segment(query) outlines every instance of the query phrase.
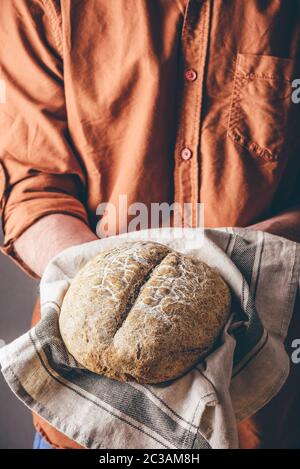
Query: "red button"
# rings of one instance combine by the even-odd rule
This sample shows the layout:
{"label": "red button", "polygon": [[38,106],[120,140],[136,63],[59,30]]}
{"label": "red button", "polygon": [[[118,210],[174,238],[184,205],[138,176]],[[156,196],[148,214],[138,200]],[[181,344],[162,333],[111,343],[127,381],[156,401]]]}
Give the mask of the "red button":
{"label": "red button", "polygon": [[181,152],[181,156],[183,160],[189,160],[192,156],[192,151],[188,148],[184,148]]}
{"label": "red button", "polygon": [[197,75],[196,71],[192,69],[187,69],[185,73],[185,77],[187,81],[195,81],[197,79]]}

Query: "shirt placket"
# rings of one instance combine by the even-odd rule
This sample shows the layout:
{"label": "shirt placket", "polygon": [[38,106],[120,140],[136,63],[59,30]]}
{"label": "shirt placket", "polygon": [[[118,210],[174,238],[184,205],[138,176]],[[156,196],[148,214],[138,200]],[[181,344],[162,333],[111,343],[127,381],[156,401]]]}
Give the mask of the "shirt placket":
{"label": "shirt placket", "polygon": [[[201,116],[203,97],[203,87],[208,45],[211,0],[189,0],[186,9],[181,36],[180,53],[180,73],[179,84],[180,88],[178,96],[180,97],[175,153],[175,169],[174,173],[175,201],[180,210],[175,213],[175,225],[197,226],[197,210],[199,199],[199,175],[200,163],[199,159]],[[184,204],[189,209],[184,211]]]}

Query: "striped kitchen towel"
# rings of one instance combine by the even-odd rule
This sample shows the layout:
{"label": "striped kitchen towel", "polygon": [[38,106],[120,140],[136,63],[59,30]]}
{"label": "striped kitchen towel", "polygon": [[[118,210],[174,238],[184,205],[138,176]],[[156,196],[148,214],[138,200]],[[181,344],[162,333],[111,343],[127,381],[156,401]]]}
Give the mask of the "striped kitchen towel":
{"label": "striped kitchen towel", "polygon": [[[300,245],[276,236],[244,229],[185,230],[170,228],[135,232],[96,241],[67,249],[50,262],[40,283],[42,318],[34,328],[0,350],[0,363],[3,375],[12,390],[23,403],[69,437],[87,448],[200,449],[238,447],[237,421],[253,415],[278,393],[288,376],[289,360],[283,344],[292,314],[300,277]],[[218,270],[230,286],[233,298],[231,317],[216,348],[205,360],[179,379],[158,385],[142,385],[135,383],[122,383],[94,374],[83,368],[68,354],[59,333],[58,318],[63,298],[74,276],[87,261],[103,250],[129,239],[158,241],[186,254],[196,256]]]}

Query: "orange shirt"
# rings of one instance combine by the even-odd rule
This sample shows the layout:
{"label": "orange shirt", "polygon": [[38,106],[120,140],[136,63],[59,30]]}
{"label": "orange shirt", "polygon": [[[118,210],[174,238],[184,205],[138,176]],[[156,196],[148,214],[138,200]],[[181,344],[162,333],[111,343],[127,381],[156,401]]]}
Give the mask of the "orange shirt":
{"label": "orange shirt", "polygon": [[[148,207],[152,202],[205,203],[205,226],[246,226],[292,205],[299,200],[299,122],[300,105],[292,103],[292,81],[300,77],[300,1],[287,2],[250,0],[245,1],[197,0],[113,0],[11,0],[1,2],[0,35],[0,78],[6,85],[6,102],[0,105],[0,190],[3,226],[5,231],[4,252],[13,255],[13,244],[23,231],[43,216],[53,213],[65,213],[81,218],[94,229],[99,218],[96,214],[98,203],[110,202],[118,206],[120,194],[127,194],[129,204],[142,201]],[[119,226],[119,232],[127,228]]]}

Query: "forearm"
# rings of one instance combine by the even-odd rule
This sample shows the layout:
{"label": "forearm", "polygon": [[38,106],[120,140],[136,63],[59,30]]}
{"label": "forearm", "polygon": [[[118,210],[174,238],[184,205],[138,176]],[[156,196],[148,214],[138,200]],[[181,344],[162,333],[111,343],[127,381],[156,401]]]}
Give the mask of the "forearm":
{"label": "forearm", "polygon": [[[46,266],[52,257],[68,247],[99,239],[97,237],[84,222],[74,217],[60,214],[55,214],[44,217],[24,232],[15,243],[15,248],[18,254],[21,258],[38,276],[42,275]],[[250,226],[248,228],[256,230],[260,230],[284,237],[294,241],[300,242],[300,206],[266,220]]]}
{"label": "forearm", "polygon": [[97,237],[83,221],[71,216],[59,214],[54,214],[42,218],[32,226],[25,231],[15,243],[15,248],[18,254],[21,258],[37,275],[41,277],[47,265],[51,258],[63,250],[71,246],[76,245],[95,240]]}
{"label": "forearm", "polygon": [[269,233],[284,237],[288,239],[293,241],[300,242],[300,205],[273,217],[269,219],[250,226],[247,228],[269,232]]}

